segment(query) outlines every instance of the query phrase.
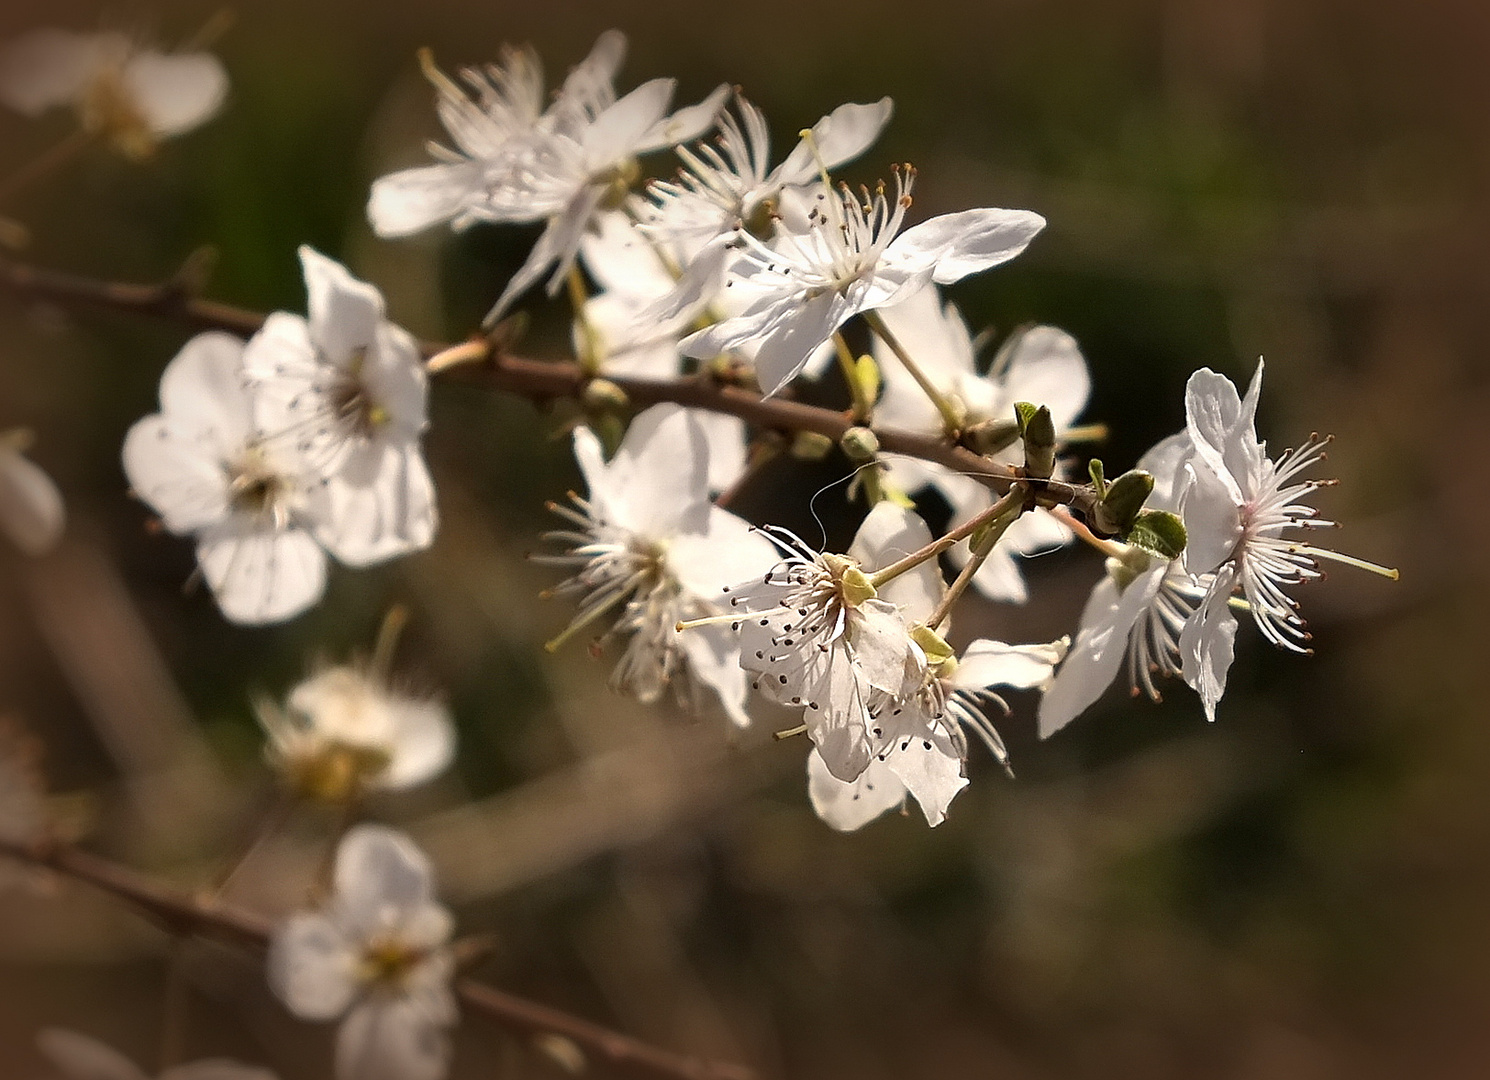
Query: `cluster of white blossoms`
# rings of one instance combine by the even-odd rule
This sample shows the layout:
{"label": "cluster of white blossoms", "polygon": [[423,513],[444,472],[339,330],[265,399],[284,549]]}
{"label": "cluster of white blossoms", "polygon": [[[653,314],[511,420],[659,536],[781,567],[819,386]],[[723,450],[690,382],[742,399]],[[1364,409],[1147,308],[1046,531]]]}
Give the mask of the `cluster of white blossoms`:
{"label": "cluster of white blossoms", "polygon": [[134,424],[123,447],[124,468],[134,492],[154,509],[170,532],[196,537],[200,571],[226,617],[247,624],[286,620],[316,602],[325,588],[328,553],[350,567],[365,567],[429,546],[436,528],[435,491],[420,448],[426,421],[427,381],[417,344],[406,332],[386,320],[381,293],[313,249],[300,249],[309,301],[308,318],[276,311],[247,343],[223,332],[207,332],[190,340],[166,369],[160,385],[161,411]]}
{"label": "cluster of white blossoms", "polygon": [[[1050,487],[1063,479],[1058,452],[1101,429],[1077,428],[1091,385],[1077,342],[1053,326],[1020,328],[981,371],[973,335],[938,289],[1017,257],[1045,224],[1031,211],[978,208],[909,223],[916,170],[895,165],[890,182],[852,189],[829,174],[870,147],[891,117],[891,101],[842,105],[802,132],[788,156],[773,165],[765,116],[736,89],[668,116],[672,81],[654,80],[622,96],[612,86],[625,41],[608,32],[547,103],[537,56],[521,49],[451,81],[423,57],[453,149],[435,147],[440,163],[391,174],[374,183],[368,216],[380,236],[403,236],[437,225],[546,221],[546,230],[491,312],[494,320],[550,268],[549,293],[569,281],[579,364],[611,393],[589,399],[592,426],[575,430],[573,447],[589,491],[554,509],[572,526],[549,535],[563,552],[542,557],[572,571],[550,594],[576,600],[577,616],[551,647],[584,630],[621,651],[611,684],[650,703],[670,689],[695,709],[714,699],[737,725],[751,721],[748,690],[802,714],[813,806],[835,828],[854,828],[912,797],[934,826],[966,781],[969,732],[1007,766],[1005,747],[988,713],[1007,710],[994,688],[1041,691],[1040,732],[1048,736],[1096,700],[1128,656],[1132,684],[1156,696],[1155,676],[1183,676],[1214,718],[1241,607],[1276,645],[1301,649],[1304,626],[1284,588],[1317,577],[1317,551],[1291,534],[1318,521],[1300,499],[1321,482],[1294,479],[1319,457],[1317,445],[1269,463],[1252,427],[1258,383],[1242,403],[1227,380],[1206,370],[1191,379],[1188,430],[1151,451],[1134,471],[1108,484],[1095,461],[1082,524]],[[875,481],[859,486],[874,504],[847,554],[819,553],[775,527],[754,528],[713,501],[740,480],[753,451],[741,420],[665,404],[639,413],[621,439],[625,393],[600,379],[661,380],[690,375],[757,386],[766,399],[821,373],[837,354],[855,399],[849,459]],[[1078,533],[1109,555],[1109,573],[1094,593],[1074,639],[1023,646],[976,640],[958,654],[946,640],[948,610],[968,585],[995,602],[1028,600],[1019,560],[1069,543]],[[874,429],[960,446],[1005,469],[1002,483],[920,457],[879,455]],[[948,536],[937,542],[912,507],[921,492],[938,494],[952,509]],[[638,185],[640,155],[672,146],[680,164],[674,177]],[[857,320],[872,333],[871,355],[857,358],[842,331]],[[959,573],[948,591],[941,556]],[[620,444],[607,461],[601,434]]]}
{"label": "cluster of white blossoms", "polygon": [[[1328,525],[1310,504],[1322,440],[1271,459],[1255,428],[1262,364],[1245,393],[1209,368],[1194,373],[1185,392],[1187,425],[1111,481],[1097,459],[1075,480],[1074,448],[1102,429],[1078,424],[1092,387],[1078,343],[1051,325],[1018,328],[982,366],[976,338],[940,289],[1018,257],[1046,224],[1035,212],[983,207],[913,221],[914,168],[891,165],[889,180],[852,188],[831,175],[872,147],[893,114],[890,99],[841,105],[816,121],[776,163],[762,110],[727,85],[676,111],[672,78],[616,90],[626,39],[611,30],[550,96],[535,52],[507,48],[496,63],[447,76],[422,54],[450,146],[431,146],[436,162],[378,178],[366,209],[374,233],[391,239],[440,225],[543,224],[537,244],[496,299],[481,336],[425,362],[415,340],[388,320],[380,292],[325,256],[301,247],[309,314],[272,313],[248,341],[214,331],[190,339],[161,376],[160,410],[132,426],[122,452],[130,485],[170,533],[194,538],[201,575],[228,620],[254,625],[292,618],[323,595],[330,559],[361,568],[428,547],[438,524],[433,483],[422,454],[429,372],[478,358],[517,381],[537,366],[501,355],[513,335],[495,326],[540,279],[572,303],[575,360],[556,378],[582,409],[571,444],[586,490],[549,507],[562,521],[537,558],[567,572],[546,594],[575,604],[574,619],[547,647],[585,635],[595,656],[616,652],[612,688],[650,703],[670,696],[694,712],[717,710],[740,728],[790,713],[807,744],[808,797],[825,823],[849,831],[912,801],[935,827],[968,781],[974,744],[1007,770],[1005,691],[1037,696],[1038,734],[1048,737],[1096,702],[1125,667],[1132,690],[1158,698],[1158,679],[1176,677],[1194,689],[1209,720],[1223,695],[1242,613],[1278,648],[1307,653],[1309,637],[1291,590],[1321,577],[1319,559],[1394,573],[1307,542],[1307,529]],[[440,774],[455,756],[454,724],[443,705],[393,686],[387,669],[402,610],[394,609],[372,661],[323,668],[259,712],[269,762],[295,795],[339,807],[347,827],[335,850],[329,890],[277,926],[268,956],[269,983],[290,1011],[310,1021],[338,1020],[338,1080],[440,1080],[447,1072],[455,1020],[453,917],[435,898],[431,863],[401,832],[352,820],[367,793],[403,790]],[[203,52],[159,53],[119,36],[40,31],[0,49],[0,101],[30,114],[69,104],[87,132],[136,157],[215,112],[227,88],[220,64]],[[992,603],[1029,601],[1021,561],[1081,538],[1107,558],[1074,634],[1048,642],[952,641],[951,613],[970,588]],[[729,509],[759,463],[784,454],[824,457],[838,440],[850,495],[869,506],[847,551],[818,551],[779,525],[749,522]],[[63,503],[51,481],[23,455],[25,435],[0,434],[0,529],[26,554],[43,553],[63,530]],[[49,838],[44,799],[26,743],[0,727],[0,841],[14,853]],[[59,1069],[80,1080],[142,1080],[134,1065],[87,1037],[49,1031],[40,1044]],[[819,378],[836,359],[852,400],[845,414],[792,401],[798,380]],[[201,1062],[165,1072],[161,1080],[263,1080],[267,1073],[226,1062]],[[674,175],[645,180],[640,158],[672,151]],[[950,509],[947,531],[935,537],[916,507]]]}

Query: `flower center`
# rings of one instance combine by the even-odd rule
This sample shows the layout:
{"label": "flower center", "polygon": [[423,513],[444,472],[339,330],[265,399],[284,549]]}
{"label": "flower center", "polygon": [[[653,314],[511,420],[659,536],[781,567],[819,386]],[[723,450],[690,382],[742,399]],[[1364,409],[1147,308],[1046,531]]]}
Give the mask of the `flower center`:
{"label": "flower center", "polygon": [[374,939],[368,943],[361,958],[360,973],[363,982],[391,989],[400,987],[409,974],[424,959],[421,952],[410,948],[396,937],[390,936]]}

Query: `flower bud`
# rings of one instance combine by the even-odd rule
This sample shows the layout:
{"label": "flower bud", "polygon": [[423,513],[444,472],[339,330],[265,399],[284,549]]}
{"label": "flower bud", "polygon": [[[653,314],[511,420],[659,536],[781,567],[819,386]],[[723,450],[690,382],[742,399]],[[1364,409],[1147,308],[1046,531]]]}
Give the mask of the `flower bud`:
{"label": "flower bud", "polygon": [[1015,404],[1016,415],[1020,422],[1025,451],[1025,472],[1035,479],[1048,479],[1054,471],[1056,439],[1053,419],[1047,406],[1038,407],[1026,402],[1019,402]]}
{"label": "flower bud", "polygon": [[1142,470],[1129,470],[1107,485],[1093,512],[1093,524],[1099,533],[1111,535],[1125,535],[1133,528],[1140,512],[1153,489],[1155,481],[1152,475]]}
{"label": "flower bud", "polygon": [[618,413],[629,407],[629,398],[621,387],[608,379],[596,378],[588,381],[584,387],[582,401],[584,408],[591,413]]}
{"label": "flower bud", "polygon": [[866,427],[856,426],[848,429],[840,440],[840,447],[848,458],[856,464],[864,464],[874,461],[879,449],[879,440],[873,431]]}

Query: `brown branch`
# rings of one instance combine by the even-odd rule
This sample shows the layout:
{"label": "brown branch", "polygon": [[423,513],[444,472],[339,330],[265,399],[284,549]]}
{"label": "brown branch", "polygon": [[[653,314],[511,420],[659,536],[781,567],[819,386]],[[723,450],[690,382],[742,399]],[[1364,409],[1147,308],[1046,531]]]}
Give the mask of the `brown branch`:
{"label": "brown branch", "polygon": [[[27,845],[0,837],[0,854],[83,881],[133,906],[175,935],[194,935],[241,947],[266,948],[273,929],[271,922],[259,915],[209,897],[195,897],[167,888],[146,875],[76,848],[55,844]],[[468,979],[457,980],[454,990],[468,1010],[530,1035],[556,1034],[567,1038],[595,1058],[642,1073],[679,1080],[754,1080],[755,1074],[745,1066],[671,1052],[572,1015]]]}
{"label": "brown branch", "polygon": [[[264,314],[197,297],[186,273],[162,284],[150,285],[111,282],[10,262],[0,263],[0,288],[22,297],[48,300],[61,304],[152,315],[198,329],[219,329],[250,336],[264,323]],[[606,376],[640,407],[665,402],[736,416],[759,428],[785,432],[810,431],[838,442],[855,421],[847,414],[794,401],[761,397],[758,393],[721,383],[706,374],[669,380]],[[440,378],[485,386],[538,402],[557,399],[580,400],[591,377],[572,361],[534,361],[491,346],[484,361],[451,366]],[[1017,470],[943,438],[889,428],[874,427],[882,451],[925,460],[977,478],[1002,495],[1020,476]],[[1089,517],[1094,495],[1090,487],[1054,480],[1029,481],[1043,504],[1065,504]],[[426,357],[447,350],[448,344],[425,342],[420,346]]]}

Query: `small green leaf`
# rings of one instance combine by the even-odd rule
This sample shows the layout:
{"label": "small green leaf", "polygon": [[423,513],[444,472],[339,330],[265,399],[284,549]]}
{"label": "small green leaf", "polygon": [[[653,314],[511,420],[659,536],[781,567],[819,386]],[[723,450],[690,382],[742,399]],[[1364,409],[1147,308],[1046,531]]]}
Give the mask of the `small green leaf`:
{"label": "small green leaf", "polygon": [[1179,557],[1185,549],[1187,538],[1185,526],[1178,516],[1167,511],[1145,510],[1138,514],[1134,525],[1124,539],[1127,543],[1152,553],[1166,560],[1172,560]]}
{"label": "small green leaf", "polygon": [[1092,458],[1089,463],[1089,474],[1094,489],[1099,500],[1105,498],[1107,490],[1105,479],[1103,462],[1097,458]]}

